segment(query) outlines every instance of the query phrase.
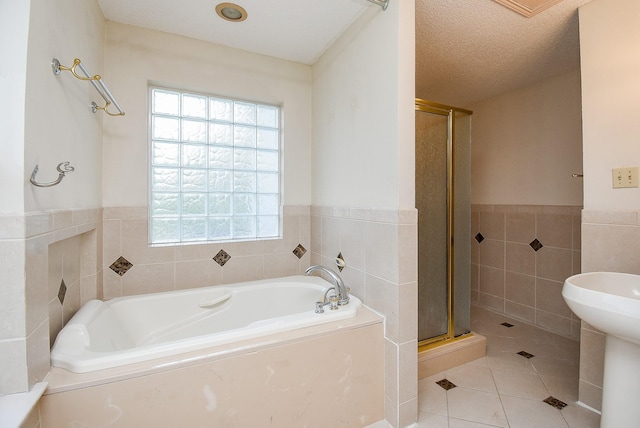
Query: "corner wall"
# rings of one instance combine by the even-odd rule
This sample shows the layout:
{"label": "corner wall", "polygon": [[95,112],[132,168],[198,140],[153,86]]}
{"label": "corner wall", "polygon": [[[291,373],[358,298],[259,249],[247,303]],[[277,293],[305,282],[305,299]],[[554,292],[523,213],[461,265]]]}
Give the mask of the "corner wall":
{"label": "corner wall", "polygon": [[334,259],[341,252],[347,264],[342,274],[357,296],[362,298],[366,304],[385,315],[385,418],[393,427],[406,427],[417,421],[417,216],[414,203],[415,105],[415,1],[392,1],[385,12],[373,6],[313,65],[313,197],[311,213],[312,261],[335,266]]}
{"label": "corner wall", "polygon": [[[614,271],[640,274],[640,188],[612,189],[612,168],[640,165],[640,154],[638,118],[640,111],[637,96],[640,92],[640,53],[637,48],[640,43],[640,4],[635,0],[595,0],[580,8],[580,30],[584,144],[585,208],[582,219],[582,268],[583,272],[600,271]],[[582,334],[579,396],[581,401],[597,409],[601,408],[604,343],[605,335],[583,322]]]}

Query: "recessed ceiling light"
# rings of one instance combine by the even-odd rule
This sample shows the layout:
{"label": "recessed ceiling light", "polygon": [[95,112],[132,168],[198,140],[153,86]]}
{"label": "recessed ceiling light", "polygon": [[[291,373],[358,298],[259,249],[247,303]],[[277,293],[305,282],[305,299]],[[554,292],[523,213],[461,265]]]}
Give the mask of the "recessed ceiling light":
{"label": "recessed ceiling light", "polygon": [[247,17],[247,13],[245,9],[238,5],[233,3],[221,3],[216,6],[216,11],[219,16],[224,19],[228,21],[235,22],[239,22],[244,21]]}

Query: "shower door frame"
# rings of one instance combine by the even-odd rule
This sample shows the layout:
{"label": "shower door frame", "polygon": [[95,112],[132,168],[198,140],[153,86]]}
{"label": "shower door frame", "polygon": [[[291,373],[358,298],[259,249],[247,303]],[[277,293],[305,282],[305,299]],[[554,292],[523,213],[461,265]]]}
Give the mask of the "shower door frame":
{"label": "shower door frame", "polygon": [[447,105],[416,98],[415,103],[415,111],[429,113],[447,117],[447,215],[447,332],[443,334],[418,341],[418,351],[424,351],[443,344],[469,337],[473,333],[468,333],[455,337],[454,291],[454,231],[455,172],[454,153],[455,129],[455,113],[473,115],[472,111]]}

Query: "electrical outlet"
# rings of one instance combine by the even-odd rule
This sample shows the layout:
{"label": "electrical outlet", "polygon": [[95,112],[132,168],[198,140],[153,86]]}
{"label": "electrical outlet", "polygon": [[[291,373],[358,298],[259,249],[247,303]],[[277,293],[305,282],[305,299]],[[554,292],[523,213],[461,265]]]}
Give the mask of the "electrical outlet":
{"label": "electrical outlet", "polygon": [[639,187],[639,167],[625,167],[621,168],[613,168],[613,188],[628,188]]}

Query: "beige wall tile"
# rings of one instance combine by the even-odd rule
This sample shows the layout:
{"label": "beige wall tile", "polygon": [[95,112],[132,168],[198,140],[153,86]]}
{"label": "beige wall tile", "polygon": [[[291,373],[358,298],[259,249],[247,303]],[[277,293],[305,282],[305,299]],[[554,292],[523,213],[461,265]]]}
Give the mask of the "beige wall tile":
{"label": "beige wall tile", "polygon": [[156,292],[169,291],[174,290],[174,263],[166,263],[163,264],[135,265],[130,269],[121,277],[122,281],[122,296],[145,294]]}
{"label": "beige wall tile", "polygon": [[506,272],[506,277],[505,298],[516,303],[530,307],[535,307],[536,303],[536,296],[535,277],[533,276],[520,274],[512,272]]}
{"label": "beige wall tile", "polygon": [[263,279],[264,271],[264,257],[255,255],[251,256],[239,256],[237,257],[232,255],[231,259],[222,267],[222,283],[226,284],[240,282]]}
{"label": "beige wall tile", "polygon": [[579,384],[579,397],[581,402],[597,410],[601,410],[602,404],[602,388],[591,384],[580,379]]}
{"label": "beige wall tile", "polygon": [[585,247],[581,254],[583,267],[585,272],[598,271],[613,271],[640,274],[640,226],[628,226],[597,224],[583,224],[583,242],[598,243]]}
{"label": "beige wall tile", "polygon": [[537,278],[535,287],[536,291],[536,308],[566,318],[571,318],[571,311],[565,302],[561,294],[563,285],[563,282],[550,281],[541,278]]}
{"label": "beige wall tile", "polygon": [[300,274],[300,260],[291,252],[285,252],[287,253],[273,254],[265,254],[264,259],[264,271],[263,278],[275,278]]}
{"label": "beige wall tile", "polygon": [[487,239],[505,240],[505,212],[479,212],[479,232]]}
{"label": "beige wall tile", "polygon": [[479,265],[477,264],[472,264],[471,267],[471,290],[475,290],[478,291],[479,289]]}
{"label": "beige wall tile", "polygon": [[580,379],[591,384],[601,388],[603,384],[604,362],[604,352],[606,338],[605,334],[586,329],[582,329],[581,335],[580,352]]}
{"label": "beige wall tile", "polygon": [[26,320],[25,331],[27,336],[31,334],[35,328],[48,318],[48,296],[49,292],[48,277],[48,253],[49,237],[45,236],[31,238],[26,241],[25,266],[25,306]]}
{"label": "beige wall tile", "polygon": [[536,320],[535,308],[530,306],[523,305],[506,299],[505,304],[505,313],[510,316],[527,321],[535,324]]}
{"label": "beige wall tile", "polygon": [[81,304],[80,279],[75,282],[67,285],[67,292],[66,290],[63,306],[63,325],[67,323],[80,308]]}
{"label": "beige wall tile", "polygon": [[536,253],[536,276],[539,278],[564,282],[565,279],[572,275],[573,258],[572,250],[544,247]]}
{"label": "beige wall tile", "polygon": [[378,276],[394,283],[398,283],[399,277],[399,271],[398,256],[399,252],[398,243],[398,226],[392,224],[371,222],[366,224],[366,231],[364,241],[365,251],[365,271],[370,274]]}
{"label": "beige wall tile", "polygon": [[479,291],[482,293],[490,294],[497,297],[504,298],[505,296],[505,274],[504,270],[484,266],[480,266],[479,271]]}
{"label": "beige wall tile", "polygon": [[505,302],[504,298],[502,298],[480,292],[479,295],[479,304],[488,308],[495,310],[499,312],[504,313],[505,309]]}
{"label": "beige wall tile", "polygon": [[582,227],[581,220],[581,215],[572,215],[572,230],[573,242],[572,247],[574,250],[581,251],[581,231]]}
{"label": "beige wall tile", "polygon": [[399,323],[398,312],[398,287],[392,283],[376,276],[372,275],[366,275],[365,280],[366,293],[365,297],[366,304],[386,317],[385,336],[389,339],[398,343],[398,327]]}
{"label": "beige wall tile", "polygon": [[398,363],[399,369],[399,404],[401,404],[417,398],[418,392],[418,385],[417,360],[418,356],[417,349],[418,347],[416,339],[400,344],[398,352],[399,359]]}
{"label": "beige wall tile", "polygon": [[222,283],[222,268],[212,259],[203,260],[185,261],[175,263],[175,290],[202,287],[217,285]]}
{"label": "beige wall tile", "polygon": [[[21,339],[0,340],[0,367],[3,367],[0,371],[0,393],[1,395],[28,391],[27,354],[27,345],[26,338],[19,338]],[[48,355],[48,349],[45,354]]]}
{"label": "beige wall tile", "polygon": [[480,249],[479,264],[501,269],[505,269],[505,242],[491,239],[485,239],[480,245]]}
{"label": "beige wall tile", "polygon": [[515,213],[508,213],[506,217],[506,240],[512,242],[520,243],[528,245],[536,237],[535,228],[535,214],[513,212]]}
{"label": "beige wall tile", "polygon": [[[384,346],[385,367],[384,371],[385,387],[385,395],[396,407],[400,404],[399,399],[399,345],[389,339],[385,339]],[[416,377],[416,383],[417,381],[417,375]]]}
{"label": "beige wall tile", "polygon": [[48,300],[51,300],[57,297],[59,290],[61,281],[63,278],[63,245],[64,241],[60,241],[49,245],[48,252]]}
{"label": "beige wall tile", "polygon": [[263,249],[264,253],[278,253],[291,252],[300,242],[300,220],[299,216],[293,215],[284,216],[283,221],[283,236],[281,239],[265,240],[263,243]]}
{"label": "beige wall tile", "polygon": [[63,326],[62,306],[56,296],[49,304],[49,341],[50,347],[54,345],[55,339]]}
{"label": "beige wall tile", "polygon": [[418,273],[418,261],[417,256],[418,252],[417,233],[417,224],[412,225],[400,225],[398,228],[399,237],[398,235],[398,251],[399,267],[398,282],[401,284],[417,281]]}
{"label": "beige wall tile", "polygon": [[30,388],[36,383],[44,380],[50,370],[49,333],[48,323],[46,319],[26,338],[28,378]]}
{"label": "beige wall tile", "polygon": [[[403,284],[399,286],[399,294],[398,315],[399,319],[398,330],[398,342],[403,343],[413,340],[417,337],[418,313],[417,303],[418,301],[418,285],[416,281],[411,283]],[[417,349],[417,344],[414,350]]]}
{"label": "beige wall tile", "polygon": [[135,265],[139,264],[160,263],[173,262],[174,258],[174,246],[149,247],[148,240],[148,223],[147,219],[136,219],[132,220],[123,220],[121,237],[122,241],[122,253],[118,256],[123,256],[128,260]]}
{"label": "beige wall tile", "polygon": [[535,255],[535,251],[527,244],[525,244],[506,242],[506,270],[527,275],[534,275],[536,266],[535,264],[536,260]]}
{"label": "beige wall tile", "polygon": [[80,293],[81,305],[91,300],[99,299],[98,290],[98,274],[93,274],[95,275],[83,276],[80,280]]}
{"label": "beige wall tile", "polygon": [[536,216],[536,238],[544,245],[550,247],[555,247],[569,249],[573,249],[573,216],[567,215],[556,215],[542,214]]}
{"label": "beige wall tile", "polygon": [[76,236],[62,242],[63,248],[63,278],[65,279],[65,283],[72,284],[78,282],[80,278],[81,252],[81,236]]}
{"label": "beige wall tile", "polygon": [[102,225],[103,233],[103,256],[102,267],[108,267],[123,254],[121,235],[121,230],[122,222],[119,220],[104,220]]}
{"label": "beige wall tile", "polygon": [[571,337],[571,332],[572,326],[570,318],[566,318],[547,312],[536,309],[536,324],[540,326],[549,331],[554,332],[566,337]]}

